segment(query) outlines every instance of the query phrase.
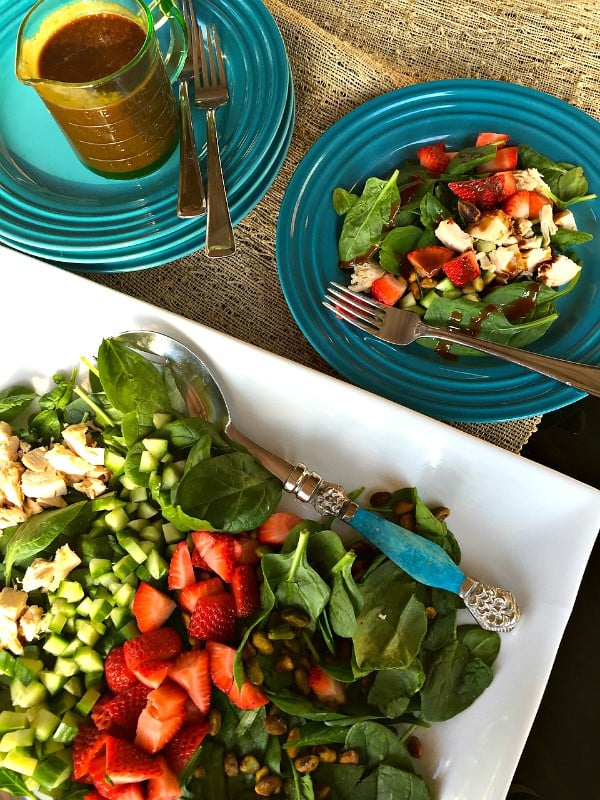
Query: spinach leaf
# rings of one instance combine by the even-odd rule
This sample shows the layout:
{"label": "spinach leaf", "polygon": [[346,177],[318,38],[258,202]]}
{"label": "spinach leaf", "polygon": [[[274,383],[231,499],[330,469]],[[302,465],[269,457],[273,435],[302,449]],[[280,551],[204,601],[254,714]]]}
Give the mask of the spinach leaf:
{"label": "spinach leaf", "polygon": [[452,180],[461,175],[466,175],[475,171],[476,167],[494,158],[498,147],[494,144],[477,147],[467,147],[462,149],[453,157],[445,171],[444,176]]}
{"label": "spinach leaf", "polygon": [[88,530],[94,514],[92,505],[88,500],[68,505],[64,508],[48,510],[43,514],[31,516],[18,527],[7,545],[4,566],[6,582],[10,580],[12,566],[17,565],[25,565],[51,545],[56,544],[59,537],[64,542]]}
{"label": "spinach leaf", "polygon": [[389,718],[393,719],[404,714],[408,707],[411,699],[421,688],[425,679],[425,674],[419,660],[415,658],[407,667],[400,669],[388,669],[378,671],[368,696],[368,701]]}
{"label": "spinach leaf", "polygon": [[183,789],[182,797],[191,800],[230,800],[228,785],[228,780],[223,768],[223,764],[226,751],[222,744],[207,737],[203,743],[196,766],[202,770],[203,778],[192,778]]}
{"label": "spinach leaf", "polygon": [[286,795],[289,800],[314,800],[315,794],[312,780],[309,774],[300,775],[295,767],[293,761],[290,760],[292,772],[292,785]]}
{"label": "spinach leaf", "polygon": [[0,419],[6,422],[10,422],[21,414],[36,399],[37,395],[31,388],[21,385],[16,385],[0,391]]}
{"label": "spinach leaf", "polygon": [[332,629],[339,637],[352,638],[357,630],[357,616],[363,607],[363,597],[354,580],[352,573],[352,565],[355,559],[355,553],[347,552],[331,570],[333,581],[331,595],[328,606],[329,615]]}
{"label": "spinach leaf", "polygon": [[421,692],[421,708],[424,719],[430,722],[447,720],[464,710],[489,686],[492,680],[492,672],[487,663],[476,655],[476,650],[472,652],[459,638],[450,642],[436,653]]}
{"label": "spinach leaf", "polygon": [[478,658],[491,668],[500,650],[500,637],[498,633],[484,630],[476,625],[460,625],[457,631],[457,635],[459,639],[468,649],[472,657]]}
{"label": "spinach leaf", "polygon": [[179,505],[184,513],[189,516],[208,520],[215,529],[231,533],[237,533],[253,529],[264,522],[274,511],[280,500],[282,491],[280,482],[264,469],[247,453],[237,452],[218,456],[197,463],[183,475],[176,487],[174,504]]}
{"label": "spinach leaf", "polygon": [[360,586],[364,604],[357,620],[357,631],[353,639],[356,661],[359,668],[370,670],[408,667],[417,655],[427,628],[427,619],[423,603],[415,597],[416,585],[407,575],[389,560],[385,560],[367,576]]}
{"label": "spinach leaf", "polygon": [[416,248],[423,230],[415,225],[408,224],[401,227],[395,227],[386,234],[382,240],[379,255],[379,262],[381,267],[387,271],[398,275],[402,257],[412,250]]}
{"label": "spinach leaf", "polygon": [[212,444],[221,453],[231,452],[235,449],[231,443],[223,437],[213,423],[198,417],[189,417],[170,421],[160,428],[154,435],[160,438],[166,438],[174,449],[188,450],[200,440],[208,436]]}
{"label": "spinach leaf", "polygon": [[10,769],[0,767],[0,788],[8,793],[14,798],[26,797],[36,800],[36,795],[30,791],[25,782],[24,777]]}
{"label": "spinach leaf", "polygon": [[411,772],[386,765],[382,765],[366,775],[364,768],[360,766],[341,764],[323,764],[313,773],[317,782],[331,787],[333,800],[373,800],[377,798],[393,798],[393,800],[430,800],[429,791],[423,779]]}
{"label": "spinach leaf", "polygon": [[581,167],[559,162],[555,162],[539,153],[527,145],[518,145],[520,168],[536,168],[542,175],[544,180],[552,191],[555,200],[559,200],[562,205],[585,199],[591,199],[596,195],[587,195],[588,189],[588,182]]}
{"label": "spinach leaf", "polygon": [[354,205],[359,200],[358,195],[352,193],[341,187],[334,188],[332,199],[335,213],[341,216],[345,215]]}
{"label": "spinach leaf", "polygon": [[354,203],[345,216],[338,244],[339,258],[341,262],[349,262],[366,255],[374,248],[378,246],[382,237],[382,230],[391,218],[393,206],[399,202],[399,192],[397,184],[398,170],[386,181],[374,177],[367,179],[362,193],[359,199]]}
{"label": "spinach leaf", "polygon": [[404,744],[396,732],[391,730],[383,725],[372,721],[361,721],[351,726],[347,734],[345,742],[345,749],[354,749],[359,753],[360,763],[365,765],[369,771],[382,763],[403,770],[413,771],[412,761]]}
{"label": "spinach leaf", "polygon": [[422,199],[420,205],[420,220],[424,228],[431,230],[435,229],[441,220],[451,217],[451,212],[431,193],[427,193]]}
{"label": "spinach leaf", "polygon": [[456,637],[457,621],[457,608],[462,607],[462,600],[456,595],[441,589],[432,588],[430,604],[435,616],[430,620],[428,630],[423,642],[423,647],[431,651],[436,651]]}
{"label": "spinach leaf", "polygon": [[592,234],[577,230],[558,229],[556,233],[551,236],[551,246],[558,251],[564,252],[570,248],[574,247],[587,242],[593,239]]}

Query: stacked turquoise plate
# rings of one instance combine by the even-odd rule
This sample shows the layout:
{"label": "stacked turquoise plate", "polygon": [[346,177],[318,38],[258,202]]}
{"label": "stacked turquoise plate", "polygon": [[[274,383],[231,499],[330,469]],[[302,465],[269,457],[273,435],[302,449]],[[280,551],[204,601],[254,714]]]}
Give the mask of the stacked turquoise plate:
{"label": "stacked turquoise plate", "polygon": [[[0,243],[75,271],[112,272],[142,269],[173,261],[204,247],[206,218],[182,220],[176,216],[179,151],[155,173],[142,179],[118,181],[95,176],[80,163],[33,89],[19,83],[13,70],[18,26],[31,4],[30,0],[16,0],[4,12],[0,43]],[[233,225],[245,217],[267,192],[278,173],[288,150],[294,123],[295,104],[290,69],[285,48],[275,21],[260,0],[204,0],[196,9],[200,23],[216,23],[225,55],[231,101],[216,112],[224,174]],[[197,143],[202,166],[206,155],[204,113],[194,112]]]}

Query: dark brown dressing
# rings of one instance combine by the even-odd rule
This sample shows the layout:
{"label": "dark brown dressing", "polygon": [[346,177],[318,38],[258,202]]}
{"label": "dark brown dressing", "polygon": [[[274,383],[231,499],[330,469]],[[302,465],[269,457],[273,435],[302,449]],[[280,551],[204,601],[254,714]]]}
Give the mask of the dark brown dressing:
{"label": "dark brown dressing", "polygon": [[68,83],[83,83],[98,80],[116,72],[127,64],[137,55],[145,41],[146,35],[142,27],[133,20],[115,13],[99,13],[81,16],[70,21],[56,31],[44,44],[39,54],[38,69],[40,78]]}

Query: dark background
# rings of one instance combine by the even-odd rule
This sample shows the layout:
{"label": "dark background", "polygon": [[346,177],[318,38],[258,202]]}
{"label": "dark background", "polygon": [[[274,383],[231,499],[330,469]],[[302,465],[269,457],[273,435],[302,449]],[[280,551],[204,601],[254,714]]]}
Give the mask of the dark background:
{"label": "dark background", "polygon": [[[600,797],[600,733],[598,729],[600,714],[600,545],[597,541],[586,570],[574,609],[568,624],[539,710],[514,777],[509,800],[593,800]],[[544,416],[538,429],[522,451],[522,455],[600,489],[600,398],[588,397],[568,407]],[[565,536],[577,537],[577,522],[574,518],[571,529],[565,531]]]}

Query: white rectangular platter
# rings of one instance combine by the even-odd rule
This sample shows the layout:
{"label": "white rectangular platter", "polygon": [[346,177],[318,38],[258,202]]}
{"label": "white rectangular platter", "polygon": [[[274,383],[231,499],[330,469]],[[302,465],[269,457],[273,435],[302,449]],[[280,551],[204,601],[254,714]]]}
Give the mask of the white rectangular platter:
{"label": "white rectangular platter", "polygon": [[[468,711],[421,734],[425,752],[416,769],[428,780],[435,800],[504,800],[539,704],[590,553],[600,526],[600,492],[590,487],[391,402],[192,322],[11,250],[0,248],[2,287],[0,388],[26,380],[43,389],[54,371],[71,369],[83,355],[94,356],[102,338],[130,329],[154,329],[170,334],[202,350],[228,396],[236,425],[251,438],[294,463],[301,461],[329,481],[343,484],[348,491],[364,485],[370,491],[415,485],[426,503],[451,507],[449,526],[457,537],[463,552],[462,569],[472,577],[513,590],[524,613],[516,631],[504,635],[492,685]],[[289,498],[286,505],[301,514],[308,510]]]}

